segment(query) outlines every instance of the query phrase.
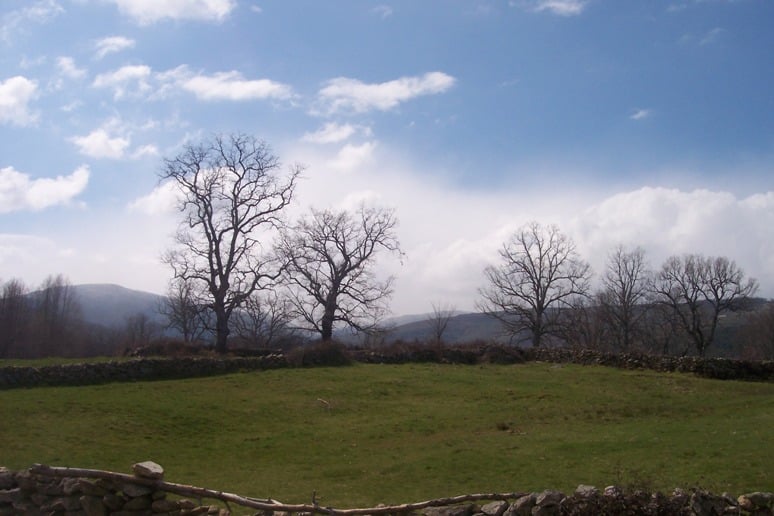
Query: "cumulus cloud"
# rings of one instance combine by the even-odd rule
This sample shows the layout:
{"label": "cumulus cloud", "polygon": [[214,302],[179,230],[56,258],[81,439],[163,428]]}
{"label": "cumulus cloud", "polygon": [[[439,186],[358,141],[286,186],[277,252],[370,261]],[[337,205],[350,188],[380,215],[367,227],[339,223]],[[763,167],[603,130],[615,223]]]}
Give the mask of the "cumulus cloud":
{"label": "cumulus cloud", "polygon": [[112,36],[108,37],[102,38],[95,42],[95,59],[103,59],[108,54],[120,52],[127,49],[133,48],[135,45],[135,40],[121,36]]}
{"label": "cumulus cloud", "polygon": [[37,113],[30,110],[29,103],[37,96],[38,88],[37,82],[26,78],[22,76],[15,76],[0,82],[0,124],[5,123],[9,123],[20,126],[24,126],[32,124],[37,120]]}
{"label": "cumulus cloud", "polygon": [[166,19],[177,20],[193,20],[219,22],[225,19],[236,6],[236,0],[107,0],[117,6],[121,13],[128,16],[141,25],[149,25]]}
{"label": "cumulus cloud", "polygon": [[100,159],[119,159],[123,158],[131,142],[129,137],[124,135],[124,130],[119,121],[115,119],[111,119],[99,128],[94,130],[85,136],[76,136],[68,139],[78,147],[80,153],[93,158]]}
{"label": "cumulus cloud", "polygon": [[534,3],[533,10],[540,12],[546,11],[561,16],[571,16],[580,15],[584,10],[586,3],[584,0],[539,0]]}
{"label": "cumulus cloud", "polygon": [[81,166],[70,175],[53,178],[46,178],[32,179],[29,175],[18,171],[11,167],[0,168],[0,213],[5,213],[24,210],[37,211],[54,206],[68,203],[86,188],[89,178],[89,167]]}
{"label": "cumulus cloud", "polygon": [[129,212],[137,212],[149,215],[155,215],[171,213],[177,210],[177,204],[181,197],[181,192],[176,183],[171,181],[167,181],[157,186],[148,194],[132,201],[128,206]]}
{"label": "cumulus cloud", "polygon": [[[583,258],[589,261],[598,274],[603,268],[608,254],[616,245],[643,246],[654,268],[672,254],[693,253],[728,256],[761,284],[761,296],[774,296],[774,242],[771,238],[771,229],[774,225],[774,191],[744,197],[722,191],[644,187],[620,192],[599,192],[597,185],[579,186],[571,191],[552,187],[503,187],[496,190],[469,188],[444,181],[442,172],[433,173],[432,165],[404,161],[400,153],[382,142],[374,148],[309,146],[283,151],[310,165],[297,191],[300,206],[331,207],[352,207],[362,200],[394,208],[400,221],[398,235],[406,255],[403,265],[391,259],[379,265],[383,274],[396,274],[397,280],[392,306],[396,314],[427,312],[432,301],[443,300],[465,310],[472,309],[484,280],[482,270],[497,259],[497,250],[521,225],[533,220],[546,224],[554,224],[574,239]],[[356,168],[357,173],[347,173],[337,167],[359,151],[368,157],[364,165]]]}
{"label": "cumulus cloud", "polygon": [[708,31],[699,41],[699,45],[703,46],[711,44],[718,40],[722,35],[725,31],[725,29],[717,27]]}
{"label": "cumulus cloud", "polygon": [[383,19],[386,19],[393,15],[393,10],[391,6],[383,4],[378,5],[371,9],[371,12],[375,14]]}
{"label": "cumulus cloud", "polygon": [[86,74],[86,70],[77,67],[73,58],[66,56],[61,56],[57,58],[56,63],[57,68],[62,75],[71,79],[77,79],[82,77]]}
{"label": "cumulus cloud", "polygon": [[420,96],[443,93],[452,87],[457,82],[455,78],[442,72],[428,72],[422,76],[410,77],[405,77],[382,83],[368,84],[355,79],[340,77],[329,80],[319,92],[318,97],[320,103],[323,107],[323,111],[329,114],[349,111],[359,113],[375,110],[386,111],[394,108],[404,102]]}
{"label": "cumulus cloud", "polygon": [[347,140],[349,138],[356,132],[355,126],[348,124],[341,125],[335,122],[325,123],[323,127],[312,133],[306,133],[302,138],[303,141],[320,144],[335,143]]}
{"label": "cumulus cloud", "polygon": [[148,81],[152,73],[151,68],[145,65],[127,65],[111,72],[108,72],[97,75],[92,84],[94,88],[108,88],[113,90],[114,99],[118,100],[130,96],[139,96],[147,93],[152,89]]}
{"label": "cumulus cloud", "polygon": [[569,224],[582,250],[587,254],[598,269],[602,266],[607,251],[619,243],[630,246],[641,245],[648,251],[654,266],[659,266],[669,255],[689,253],[726,256],[734,260],[750,274],[757,277],[770,293],[774,288],[774,242],[767,236],[774,224],[774,192],[762,193],[740,198],[729,192],[699,189],[690,191],[666,188],[645,187],[634,191],[619,193],[588,207]]}
{"label": "cumulus cloud", "polygon": [[350,171],[355,170],[371,161],[376,147],[376,142],[366,142],[360,145],[347,144],[339,151],[335,158],[329,161],[329,166],[335,170],[346,171]]}
{"label": "cumulus cloud", "polygon": [[647,118],[651,116],[651,111],[648,109],[638,109],[628,117],[632,120],[642,120]]}
{"label": "cumulus cloud", "polygon": [[204,75],[197,75],[185,78],[180,83],[182,88],[194,94],[197,98],[210,101],[225,100],[238,101],[268,99],[277,99],[284,100],[293,97],[292,89],[287,85],[267,79],[245,80],[238,71],[220,72],[210,76]]}
{"label": "cumulus cloud", "polygon": [[0,19],[0,40],[8,41],[12,38],[13,34],[27,23],[45,23],[65,11],[56,0],[39,0],[19,9],[8,12]]}

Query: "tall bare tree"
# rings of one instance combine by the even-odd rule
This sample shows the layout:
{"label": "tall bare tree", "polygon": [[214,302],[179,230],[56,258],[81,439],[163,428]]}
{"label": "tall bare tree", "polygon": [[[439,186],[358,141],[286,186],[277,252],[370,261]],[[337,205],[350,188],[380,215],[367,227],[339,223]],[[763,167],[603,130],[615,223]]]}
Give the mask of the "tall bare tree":
{"label": "tall bare tree", "polygon": [[640,333],[641,323],[646,313],[646,299],[649,291],[650,275],[644,250],[640,246],[629,251],[622,246],[618,246],[608,257],[605,273],[602,278],[602,290],[599,296],[600,303],[616,342],[616,346],[619,351],[630,351],[636,336]]}
{"label": "tall bare tree", "polygon": [[163,298],[158,309],[160,314],[166,317],[167,321],[166,328],[173,329],[179,332],[185,343],[193,343],[202,339],[208,327],[205,310],[199,303],[202,298],[201,293],[196,293],[191,282],[178,279],[171,281],[168,291],[167,296]]}
{"label": "tall bare tree", "polygon": [[732,261],[725,257],[707,257],[695,254],[681,256],[673,256],[667,259],[653,281],[652,290],[657,302],[670,308],[676,314],[680,324],[690,337],[699,355],[704,357],[714,339],[720,314],[738,307],[743,299],[754,294],[758,287],[757,281],[751,278],[746,279],[742,270]]}
{"label": "tall bare tree", "polygon": [[382,281],[378,280],[373,270],[378,251],[384,251],[399,255],[401,251],[395,232],[397,221],[392,210],[362,205],[357,211],[312,210],[310,215],[301,219],[296,225],[282,232],[278,252],[287,265],[285,278],[289,286],[296,313],[306,328],[319,333],[323,341],[331,340],[335,324],[339,322],[360,331],[367,331],[376,327],[378,321],[388,310],[386,303],[391,294],[394,278],[390,277]]}
{"label": "tall bare tree", "polygon": [[456,309],[454,305],[434,302],[432,305],[432,311],[427,318],[427,322],[431,329],[434,340],[437,343],[441,343],[451,318],[455,315]]}
{"label": "tall bare tree", "polygon": [[283,176],[280,162],[265,143],[247,135],[218,136],[199,144],[188,144],[176,158],[167,160],[160,176],[161,181],[172,181],[180,190],[179,206],[183,219],[176,235],[176,247],[165,255],[165,261],[173,268],[174,278],[194,285],[195,291],[207,294],[200,302],[213,312],[215,322],[216,350],[226,352],[231,314],[254,292],[264,288],[279,277],[281,269],[277,263],[262,252],[261,239],[266,239],[270,231],[281,226],[281,212],[291,201],[301,166],[295,165]]}
{"label": "tall bare tree", "polygon": [[248,345],[255,348],[270,348],[284,337],[288,337],[292,335],[291,323],[293,318],[293,306],[290,300],[282,296],[275,290],[262,295],[255,293],[249,297],[245,303],[234,317],[234,334]]}
{"label": "tall bare tree", "polygon": [[483,312],[501,321],[508,333],[518,338],[523,330],[528,332],[535,347],[541,346],[546,336],[552,335],[561,337],[562,320],[559,309],[568,305],[574,297],[589,295],[591,270],[589,265],[578,257],[574,242],[555,226],[545,227],[534,221],[521,228],[499,249],[500,264],[487,267],[484,272],[488,284],[479,291],[483,299],[478,305]]}
{"label": "tall bare tree", "polygon": [[66,354],[69,347],[74,344],[81,320],[81,310],[80,303],[74,290],[68,279],[59,274],[55,276],[51,275],[46,278],[38,291],[31,296],[33,301],[35,314],[35,332],[38,349],[38,353],[44,356],[54,354]]}
{"label": "tall bare tree", "polygon": [[28,343],[28,333],[31,315],[31,307],[27,295],[27,288],[21,280],[11,279],[4,283],[0,292],[0,357],[22,357],[29,356],[29,350],[24,349]]}

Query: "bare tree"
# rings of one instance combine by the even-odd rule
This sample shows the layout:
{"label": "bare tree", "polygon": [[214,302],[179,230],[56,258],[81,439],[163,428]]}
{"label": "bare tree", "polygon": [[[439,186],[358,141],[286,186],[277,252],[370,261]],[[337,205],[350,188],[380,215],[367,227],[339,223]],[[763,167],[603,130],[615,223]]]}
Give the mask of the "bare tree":
{"label": "bare tree", "polygon": [[591,272],[590,266],[578,257],[573,241],[559,231],[557,226],[542,227],[538,222],[532,222],[518,230],[500,250],[501,264],[487,267],[484,272],[488,285],[479,291],[483,299],[478,306],[485,313],[501,321],[508,333],[518,338],[521,331],[528,331],[535,347],[540,347],[545,336],[561,336],[561,325],[560,308],[567,306],[570,300],[577,296],[585,296],[589,293]]}
{"label": "bare tree", "polygon": [[29,350],[25,349],[28,343],[28,332],[31,314],[31,307],[27,297],[27,289],[21,280],[11,279],[3,284],[0,294],[0,357],[22,357],[29,356]]}
{"label": "bare tree", "polygon": [[165,168],[160,175],[161,181],[172,181],[177,185],[181,194],[178,207],[183,214],[183,220],[176,235],[176,247],[163,258],[173,269],[175,279],[191,283],[196,291],[206,294],[199,302],[213,312],[215,322],[216,350],[226,352],[231,314],[254,292],[265,288],[280,276],[281,267],[261,251],[261,238],[267,238],[267,233],[281,225],[280,213],[291,201],[301,166],[292,166],[286,177],[281,177],[279,160],[264,142],[246,135],[231,135],[227,137],[217,136],[211,141],[185,147],[182,153],[173,159],[165,161]]}
{"label": "bare tree", "polygon": [[158,324],[151,320],[149,316],[141,311],[136,314],[126,317],[125,324],[125,342],[127,347],[131,348],[135,348],[148,345],[152,339],[158,335],[160,328]]}
{"label": "bare tree", "polygon": [[432,311],[428,316],[427,321],[432,331],[433,338],[435,343],[442,343],[443,334],[445,333],[450,320],[456,314],[456,306],[448,304],[439,303],[432,303]]}
{"label": "bare tree", "polygon": [[726,311],[735,309],[741,300],[754,294],[758,287],[757,281],[751,278],[745,279],[743,271],[732,261],[725,257],[705,257],[694,253],[682,257],[674,256],[668,258],[655,278],[651,288],[657,302],[668,307],[675,313],[680,324],[690,337],[699,355],[704,357],[714,339],[720,314]]}
{"label": "bare tree", "polygon": [[185,343],[193,343],[201,340],[207,329],[206,312],[199,302],[202,296],[194,291],[193,286],[190,281],[178,279],[172,281],[168,290],[167,296],[163,298],[158,309],[160,314],[166,317],[168,322],[166,328],[178,331],[182,336]]}
{"label": "bare tree", "polygon": [[635,339],[640,333],[642,320],[646,313],[646,300],[649,290],[650,275],[645,256],[645,251],[640,246],[632,250],[627,250],[622,246],[618,246],[608,257],[606,270],[602,278],[602,290],[599,296],[600,304],[608,321],[616,341],[616,346],[619,351],[630,351]]}
{"label": "bare tree", "polygon": [[608,328],[604,321],[604,314],[600,304],[590,297],[583,295],[569,297],[560,312],[561,316],[561,323],[558,328],[561,338],[571,347],[586,349],[606,350],[609,341]]}
{"label": "bare tree", "polygon": [[43,356],[54,354],[68,354],[70,347],[74,344],[81,320],[81,308],[75,292],[71,284],[62,274],[54,276],[48,276],[41,285],[40,289],[31,296],[34,305],[35,325],[35,340],[38,347],[38,353]]}
{"label": "bare tree", "polygon": [[280,338],[288,336],[292,333],[291,324],[293,317],[293,306],[289,299],[282,296],[275,290],[262,295],[255,293],[249,297],[239,311],[233,318],[234,334],[253,348],[271,348]]}
{"label": "bare tree", "polygon": [[379,250],[400,255],[401,251],[395,232],[397,221],[392,210],[362,205],[356,212],[327,210],[319,211],[313,209],[310,216],[302,218],[295,226],[283,232],[277,251],[287,265],[285,278],[290,288],[292,303],[305,328],[319,333],[323,341],[331,340],[335,324],[339,322],[360,331],[367,331],[376,327],[378,321],[388,310],[386,303],[392,292],[393,277],[380,282],[372,271]]}

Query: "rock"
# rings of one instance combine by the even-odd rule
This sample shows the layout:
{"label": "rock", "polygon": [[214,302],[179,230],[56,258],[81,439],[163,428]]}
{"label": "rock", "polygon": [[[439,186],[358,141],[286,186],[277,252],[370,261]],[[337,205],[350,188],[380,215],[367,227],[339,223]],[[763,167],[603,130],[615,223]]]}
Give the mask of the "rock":
{"label": "rock", "polygon": [[152,502],[151,508],[154,513],[166,513],[176,511],[180,509],[178,503],[172,500],[160,499]]}
{"label": "rock", "polygon": [[143,510],[150,509],[152,505],[152,500],[149,495],[143,496],[135,497],[126,502],[123,507],[123,510],[128,511],[139,511]]}
{"label": "rock", "polygon": [[89,496],[83,495],[79,500],[82,508],[87,516],[107,516],[108,510],[104,504],[102,498],[94,496]]}
{"label": "rock", "polygon": [[558,491],[546,490],[537,495],[536,501],[536,505],[541,507],[553,505],[557,505],[565,498],[564,494]]}
{"label": "rock", "polygon": [[605,487],[604,492],[603,492],[605,496],[612,497],[618,497],[623,496],[623,490],[618,486],[613,485]]}
{"label": "rock", "polygon": [[103,496],[102,501],[107,508],[112,511],[117,511],[121,509],[126,501],[123,497],[111,493]]}
{"label": "rock", "polygon": [[523,496],[514,501],[511,505],[505,512],[503,516],[528,516],[532,514],[532,510],[535,506],[537,496],[536,492]]}
{"label": "rock", "polygon": [[78,479],[76,485],[71,489],[75,490],[72,492],[80,492],[85,495],[92,496],[104,496],[108,494],[109,490],[104,487],[100,485],[96,481],[88,479]]}
{"label": "rock", "polygon": [[463,504],[465,505],[460,505],[437,507],[431,507],[424,510],[423,513],[426,516],[472,516],[474,509],[473,504]]}
{"label": "rock", "polygon": [[196,503],[190,500],[186,499],[182,499],[178,501],[178,502],[180,509],[185,510],[191,510],[197,507]]}
{"label": "rock", "polygon": [[580,497],[589,498],[595,496],[599,494],[599,490],[593,486],[580,484],[576,489],[574,494]]}
{"label": "rock", "polygon": [[509,505],[506,501],[496,501],[484,505],[481,509],[481,512],[488,516],[501,516],[508,509]]}
{"label": "rock", "polygon": [[771,508],[774,503],[774,493],[764,492],[754,492],[743,495],[754,504],[758,508]]}
{"label": "rock", "polygon": [[63,491],[65,495],[69,496],[80,492],[78,487],[79,481],[75,478],[64,478],[61,482],[61,486]]}
{"label": "rock", "polygon": [[22,495],[21,489],[17,487],[18,488],[0,490],[0,503],[12,503],[21,501]]}
{"label": "rock", "polygon": [[740,495],[737,500],[738,506],[742,509],[746,511],[751,511],[755,509],[755,504],[749,499],[747,495]]}
{"label": "rock", "polygon": [[13,472],[9,470],[5,467],[0,467],[0,490],[7,490],[15,487],[16,483],[14,477]]}
{"label": "rock", "polygon": [[156,463],[151,461],[144,461],[146,462],[137,463],[132,466],[132,470],[135,475],[144,478],[159,480],[163,479],[164,473],[163,467]]}
{"label": "rock", "polygon": [[147,486],[135,484],[130,482],[128,482],[122,485],[121,490],[126,496],[133,498],[151,494],[154,490],[152,488]]}
{"label": "rock", "polygon": [[696,492],[691,495],[690,502],[690,506],[696,516],[714,516],[723,514],[728,506],[727,502],[721,497],[702,492]]}

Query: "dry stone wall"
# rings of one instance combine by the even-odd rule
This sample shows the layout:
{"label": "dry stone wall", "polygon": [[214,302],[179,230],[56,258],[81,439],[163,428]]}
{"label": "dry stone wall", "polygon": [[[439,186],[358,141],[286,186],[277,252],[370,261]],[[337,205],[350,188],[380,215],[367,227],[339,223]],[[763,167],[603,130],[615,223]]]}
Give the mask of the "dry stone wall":
{"label": "dry stone wall", "polygon": [[661,356],[638,354],[614,354],[589,350],[562,348],[522,348],[498,345],[476,345],[445,347],[412,344],[384,349],[350,349],[323,347],[300,348],[287,355],[278,352],[255,357],[210,357],[144,358],[97,363],[74,364],[39,367],[0,367],[0,390],[25,387],[90,385],[114,382],[149,381],[210,376],[245,371],[265,370],[290,367],[335,366],[349,363],[350,359],[364,363],[409,363],[428,362],[466,364],[492,363],[509,364],[539,361],[554,363],[570,363],[586,365],[600,365],[625,369],[646,369],[664,372],[682,372],[715,379],[755,381],[774,381],[774,361],[747,361],[713,358]]}
{"label": "dry stone wall", "polygon": [[[343,516],[408,514],[430,516],[452,516],[659,515],[711,516],[730,515],[766,516],[774,514],[774,494],[761,492],[750,493],[735,497],[726,493],[718,495],[699,490],[690,491],[676,490],[668,495],[638,491],[627,493],[614,485],[601,490],[591,486],[579,486],[571,495],[549,490],[537,493],[519,493],[463,496],[396,506],[380,506],[368,509],[337,509],[315,505],[288,505],[272,500],[262,500],[163,481],[164,469],[151,460],[133,465],[131,475],[92,470],[35,466],[27,470],[15,472],[0,467],[0,516],[23,515],[105,516],[160,515],[204,515],[254,514],[264,516],[287,516],[293,514]],[[217,499],[219,504],[205,504],[200,501],[205,498]],[[462,498],[467,503],[448,503]]]}

